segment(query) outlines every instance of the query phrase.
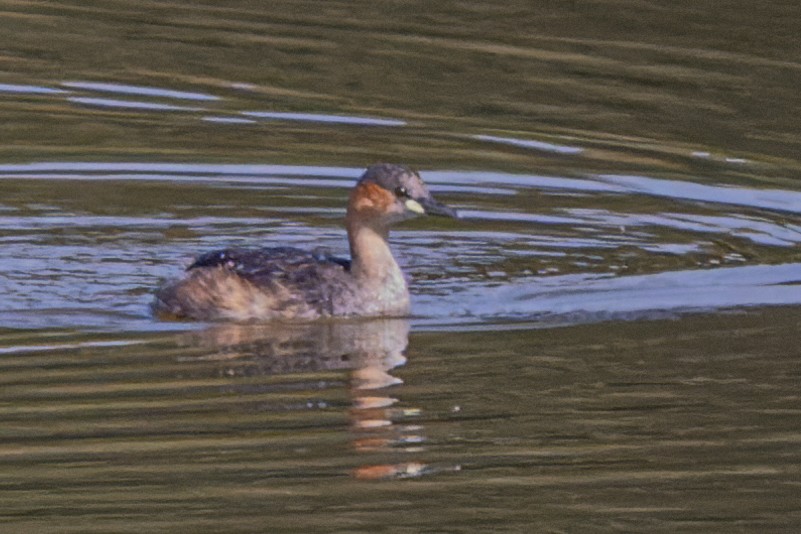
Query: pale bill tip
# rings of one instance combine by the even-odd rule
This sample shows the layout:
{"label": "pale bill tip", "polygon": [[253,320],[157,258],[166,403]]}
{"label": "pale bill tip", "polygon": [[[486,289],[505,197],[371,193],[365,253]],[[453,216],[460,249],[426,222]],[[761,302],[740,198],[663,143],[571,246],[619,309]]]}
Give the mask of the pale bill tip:
{"label": "pale bill tip", "polygon": [[423,206],[417,201],[413,199],[408,199],[405,201],[405,205],[408,210],[420,214],[425,214],[425,210]]}

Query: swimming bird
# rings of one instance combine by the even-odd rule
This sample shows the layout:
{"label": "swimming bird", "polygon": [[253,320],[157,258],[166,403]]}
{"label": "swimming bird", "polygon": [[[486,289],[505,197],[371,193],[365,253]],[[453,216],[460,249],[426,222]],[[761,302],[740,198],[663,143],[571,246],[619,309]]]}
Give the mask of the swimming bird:
{"label": "swimming bird", "polygon": [[288,247],[250,248],[230,248],[202,254],[189,266],[182,278],[168,282],[157,290],[153,309],[161,317],[210,321],[303,320],[342,316],[406,316],[410,310],[410,298],[406,279],[391,251],[388,241],[390,227],[402,221],[424,214],[459,217],[455,210],[436,201],[418,174],[404,165],[380,164],[367,168],[350,193],[345,220],[351,255],[350,260]]}

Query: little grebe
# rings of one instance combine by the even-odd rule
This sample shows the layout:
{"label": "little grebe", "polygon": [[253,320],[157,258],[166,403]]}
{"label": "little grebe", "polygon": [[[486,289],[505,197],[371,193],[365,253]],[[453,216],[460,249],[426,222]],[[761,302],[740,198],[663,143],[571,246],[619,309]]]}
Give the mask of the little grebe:
{"label": "little grebe", "polygon": [[336,316],[403,316],[409,313],[409,294],[405,278],[392,254],[387,241],[390,225],[423,214],[457,217],[456,211],[436,201],[417,173],[403,166],[382,164],[369,167],[359,180],[350,195],[345,221],[350,247],[351,261],[288,247],[251,249],[233,248],[202,254],[189,266],[184,278],[166,283],[156,292],[155,311],[162,316],[203,320],[236,320],[307,319]]}

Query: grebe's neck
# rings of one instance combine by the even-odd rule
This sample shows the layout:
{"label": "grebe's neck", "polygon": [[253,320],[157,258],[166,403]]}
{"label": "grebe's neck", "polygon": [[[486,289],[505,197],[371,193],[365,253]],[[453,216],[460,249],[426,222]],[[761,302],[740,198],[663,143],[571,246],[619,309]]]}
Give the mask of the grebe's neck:
{"label": "grebe's neck", "polygon": [[347,223],[347,229],[352,260],[351,271],[357,279],[374,281],[379,283],[391,279],[402,279],[402,273],[391,251],[388,241],[388,228],[365,224],[350,219]]}

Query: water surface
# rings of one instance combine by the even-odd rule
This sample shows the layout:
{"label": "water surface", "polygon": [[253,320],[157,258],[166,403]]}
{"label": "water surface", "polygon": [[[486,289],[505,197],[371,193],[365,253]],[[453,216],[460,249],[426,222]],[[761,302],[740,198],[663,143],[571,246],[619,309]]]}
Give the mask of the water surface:
{"label": "water surface", "polygon": [[[801,300],[801,187],[798,156],[799,8],[788,4],[677,5],[480,3],[297,2],[212,4],[84,2],[10,5],[0,20],[2,56],[0,154],[0,428],[0,521],[8,532],[459,531],[793,531],[799,525],[798,322]],[[461,210],[462,220],[419,219],[392,233],[393,246],[411,281],[414,315],[407,319],[291,325],[204,325],[156,321],[149,308],[155,286],[180,272],[198,252],[224,246],[289,245],[347,253],[342,221],[348,191],[366,165],[381,160],[416,166],[439,199]]]}

